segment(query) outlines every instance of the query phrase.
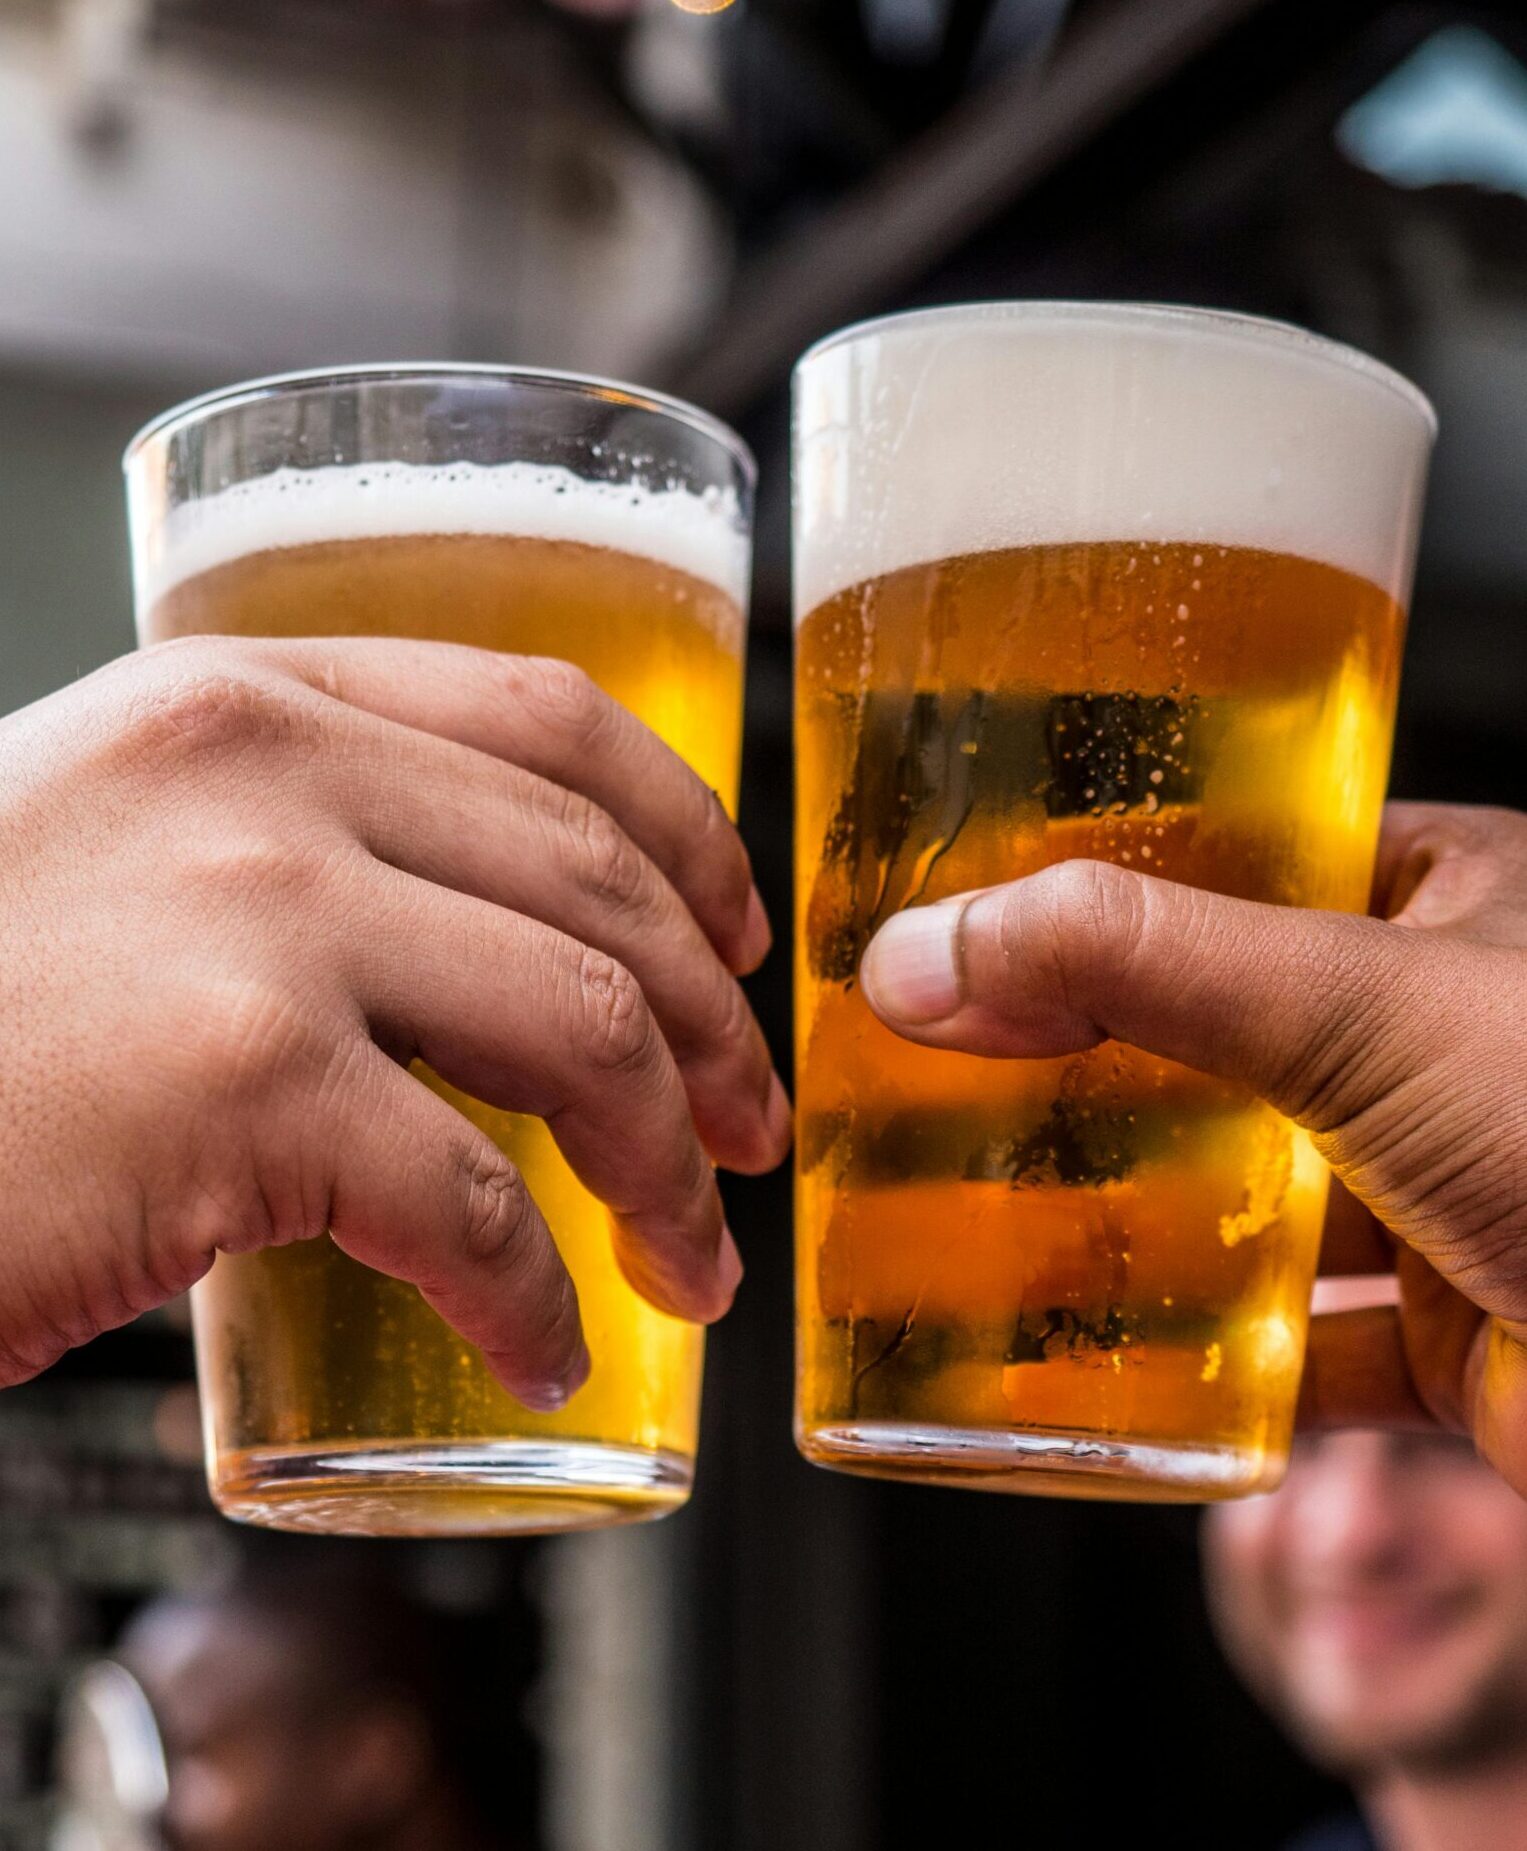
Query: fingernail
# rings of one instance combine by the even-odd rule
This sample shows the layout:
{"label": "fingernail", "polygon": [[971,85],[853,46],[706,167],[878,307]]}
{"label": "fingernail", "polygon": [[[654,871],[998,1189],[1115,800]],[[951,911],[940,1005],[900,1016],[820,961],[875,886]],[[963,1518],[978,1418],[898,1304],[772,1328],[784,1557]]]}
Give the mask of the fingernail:
{"label": "fingernail", "polygon": [[954,1013],[962,1000],[956,945],[962,906],[945,903],[910,908],[893,916],[874,937],[861,960],[860,977],[865,995],[875,1012],[889,1021],[922,1024],[940,1020]]}
{"label": "fingernail", "polygon": [[719,1286],[728,1300],[734,1294],[743,1276],[744,1268],[739,1250],[729,1229],[723,1228],[716,1261],[716,1275]]}
{"label": "fingernail", "polygon": [[515,1396],[522,1404],[534,1411],[546,1413],[554,1413],[561,1410],[567,1403],[571,1394],[570,1388],[563,1382],[551,1382],[521,1388]]}
{"label": "fingernail", "polygon": [[585,1341],[580,1337],[575,1356],[559,1379],[523,1388],[516,1397],[525,1405],[539,1412],[552,1413],[560,1411],[585,1384],[591,1371],[591,1358]]}
{"label": "fingernail", "polygon": [[741,967],[744,972],[750,972],[763,962],[773,943],[772,929],[760,895],[756,886],[750,889],[739,953],[742,963]]}

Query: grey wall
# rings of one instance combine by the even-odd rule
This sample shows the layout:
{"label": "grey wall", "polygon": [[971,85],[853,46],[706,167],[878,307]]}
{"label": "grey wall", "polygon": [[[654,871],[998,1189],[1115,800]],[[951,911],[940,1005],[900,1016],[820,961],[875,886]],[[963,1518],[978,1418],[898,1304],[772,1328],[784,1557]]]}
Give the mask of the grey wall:
{"label": "grey wall", "polygon": [[132,618],[120,457],[124,444],[138,426],[171,399],[166,389],[92,389],[41,377],[21,378],[0,373],[0,712],[26,703],[133,647]]}

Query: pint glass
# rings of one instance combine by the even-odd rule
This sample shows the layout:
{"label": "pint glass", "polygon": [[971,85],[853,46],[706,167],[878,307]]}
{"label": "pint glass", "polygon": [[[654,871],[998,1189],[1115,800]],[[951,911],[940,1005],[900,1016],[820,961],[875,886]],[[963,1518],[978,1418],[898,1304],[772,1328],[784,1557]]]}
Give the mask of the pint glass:
{"label": "pint glass", "polygon": [[798,1444],[809,1459],[849,1471],[996,1489],[1138,1499],[1215,1499],[1272,1487],[1286,1465],[1328,1174],[1306,1136],[1244,1091],[1114,1042],[1055,1061],[988,1061],[908,1045],[875,1020],[856,983],[865,944],[893,913],[1083,856],[1262,902],[1353,911],[1366,907],[1387,772],[1402,637],[1433,416],[1411,385],[1365,357],[1291,328],[1237,316],[1162,308],[1032,303],[934,310],[866,324],[823,342],[797,368],[795,406],[798,791]]}
{"label": "pint glass", "polygon": [[[571,659],[662,736],[734,807],[739,767],[752,463],[735,436],[692,408],[624,387],[544,373],[414,367],[298,376],[235,388],[172,412],[137,437],[126,458],[139,630],[143,643],[195,633],[278,637],[372,634],[440,640]],[[212,1494],[226,1514],[275,1527],[369,1533],[480,1533],[571,1529],[657,1516],[684,1501],[692,1478],[703,1350],[701,1330],[654,1310],[627,1285],[612,1254],[606,1211],[576,1181],[541,1123],[491,1110],[417,1067],[417,1075],[493,1136],[523,1173],[576,1284],[594,1370],[585,1387],[555,1415],[522,1408],[410,1286],[368,1271],[325,1238],[278,1250],[218,1259],[192,1299]]]}

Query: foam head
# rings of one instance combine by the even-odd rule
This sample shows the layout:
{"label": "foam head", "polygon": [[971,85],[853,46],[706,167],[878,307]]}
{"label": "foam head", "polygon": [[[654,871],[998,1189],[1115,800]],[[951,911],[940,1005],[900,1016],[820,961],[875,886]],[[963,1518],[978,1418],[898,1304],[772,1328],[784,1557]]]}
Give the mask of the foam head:
{"label": "foam head", "polygon": [[144,544],[135,549],[137,607],[144,615],[176,584],[251,554],[312,543],[440,534],[502,535],[584,543],[652,559],[714,585],[745,607],[750,549],[735,493],[588,480],[565,468],[526,463],[426,465],[380,463],[277,470],[174,508],[160,524],[149,524]]}
{"label": "foam head", "polygon": [[798,619],[854,584],[918,563],[1015,546],[1090,541],[1197,542],[1291,553],[1353,572],[1406,602],[1434,420],[1425,399],[1399,375],[1358,353],[1281,324],[1196,310],[1101,304],[1002,303],[918,312],[852,328],[807,353],[795,377],[795,600]]}

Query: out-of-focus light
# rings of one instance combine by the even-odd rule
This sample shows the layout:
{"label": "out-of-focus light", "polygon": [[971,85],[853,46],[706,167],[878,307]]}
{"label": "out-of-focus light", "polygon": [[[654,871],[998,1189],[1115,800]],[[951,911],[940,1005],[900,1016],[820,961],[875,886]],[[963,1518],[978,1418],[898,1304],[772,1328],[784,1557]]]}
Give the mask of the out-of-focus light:
{"label": "out-of-focus light", "polygon": [[1338,144],[1350,159],[1398,185],[1416,187],[1450,183],[1470,184],[1527,196],[1527,69],[1485,32],[1460,25],[1435,34],[1343,116],[1336,129]]}
{"label": "out-of-focus light", "polygon": [[[624,18],[642,9],[643,0],[553,0],[563,10],[595,17]],[[673,5],[682,11],[698,14],[711,14],[723,11],[733,4],[733,0],[672,0]]]}

